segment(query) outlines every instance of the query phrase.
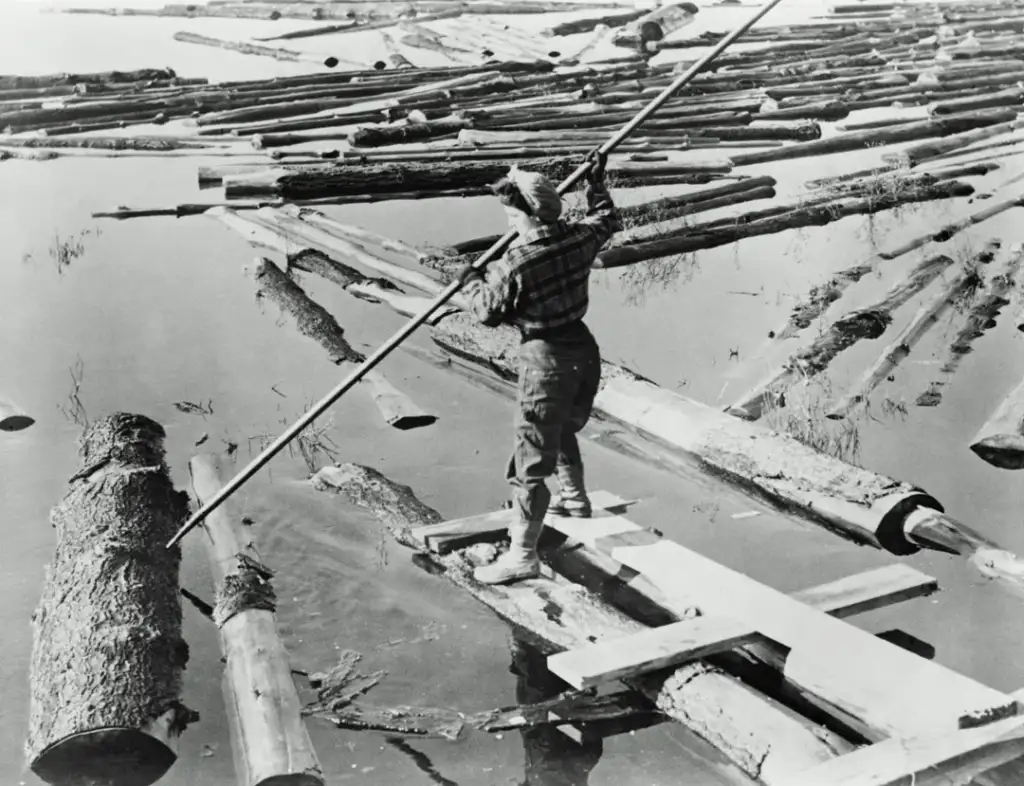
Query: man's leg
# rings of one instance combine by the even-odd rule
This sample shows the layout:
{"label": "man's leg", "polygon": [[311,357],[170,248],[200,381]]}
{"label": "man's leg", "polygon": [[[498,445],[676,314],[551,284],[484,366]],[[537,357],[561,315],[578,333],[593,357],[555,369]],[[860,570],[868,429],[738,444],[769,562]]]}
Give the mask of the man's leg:
{"label": "man's leg", "polygon": [[539,569],[536,547],[551,497],[546,481],[555,471],[562,430],[577,389],[576,376],[558,360],[536,351],[522,353],[519,390],[519,403],[515,424],[515,448],[507,470],[507,477],[513,491],[513,507],[517,514],[509,530],[511,544],[509,551],[492,564],[477,569],[474,576],[483,583],[498,584],[538,575]]}

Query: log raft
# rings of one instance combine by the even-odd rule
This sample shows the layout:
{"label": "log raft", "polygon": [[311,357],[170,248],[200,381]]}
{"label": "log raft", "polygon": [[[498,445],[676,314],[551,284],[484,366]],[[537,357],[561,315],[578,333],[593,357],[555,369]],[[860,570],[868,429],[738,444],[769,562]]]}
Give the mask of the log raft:
{"label": "log raft", "polygon": [[[239,786],[325,786],[322,769],[301,716],[301,705],[292,676],[288,655],[279,636],[275,619],[275,597],[271,582],[272,574],[262,563],[242,517],[229,501],[203,520],[207,550],[217,589],[213,619],[219,629],[225,668],[222,685],[236,765]],[[200,505],[220,490],[227,478],[217,455],[194,456],[189,465],[193,490]]]}
{"label": "log raft", "polygon": [[177,759],[177,741],[184,728],[199,717],[182,703],[182,681],[189,650],[182,636],[182,613],[179,585],[180,549],[164,547],[188,516],[188,495],[174,489],[164,457],[164,429],[146,416],[120,413],[98,420],[85,430],[80,443],[81,469],[71,478],[68,493],[50,515],[58,543],[33,620],[33,646],[30,673],[31,704],[26,754],[30,768],[48,784],[99,783],[115,786],[146,786],[160,779]]}

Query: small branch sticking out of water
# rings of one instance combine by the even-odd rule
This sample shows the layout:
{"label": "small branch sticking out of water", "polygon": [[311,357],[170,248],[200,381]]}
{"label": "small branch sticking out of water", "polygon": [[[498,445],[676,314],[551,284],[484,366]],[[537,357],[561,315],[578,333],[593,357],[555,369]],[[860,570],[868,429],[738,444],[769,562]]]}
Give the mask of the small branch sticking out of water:
{"label": "small branch sticking out of water", "polygon": [[89,424],[89,419],[85,408],[81,401],[79,396],[84,375],[84,363],[79,355],[73,366],[69,367],[69,371],[72,381],[72,387],[67,397],[67,406],[59,404],[57,406],[66,420],[71,423],[78,426],[84,430]]}

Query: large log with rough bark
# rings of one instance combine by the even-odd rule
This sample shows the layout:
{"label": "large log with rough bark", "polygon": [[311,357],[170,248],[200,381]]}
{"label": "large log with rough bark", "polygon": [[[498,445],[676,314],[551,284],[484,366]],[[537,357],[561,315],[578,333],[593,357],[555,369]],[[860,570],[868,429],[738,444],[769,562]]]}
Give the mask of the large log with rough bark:
{"label": "large log with rough bark", "polygon": [[[328,353],[330,360],[338,365],[343,362],[362,363],[366,357],[353,348],[344,337],[344,332],[328,311],[310,298],[292,279],[269,260],[258,259],[250,270],[257,287],[258,298],[264,298],[277,305],[294,320],[299,332],[321,344]],[[375,370],[370,372],[361,380],[370,390],[376,405],[387,423],[400,430],[424,427],[435,422],[437,418],[425,412],[390,383],[382,373]]]}
{"label": "large log with rough bark", "polygon": [[[225,667],[222,685],[236,767],[237,782],[241,786],[325,786],[322,769],[301,716],[302,705],[293,682],[289,657],[278,634],[275,617],[276,598],[271,582],[272,574],[262,563],[251,537],[245,531],[247,523],[230,501],[203,520],[207,550],[216,587],[213,621],[218,625]],[[194,456],[189,465],[193,490],[200,505],[220,490],[227,479],[217,455]]]}
{"label": "large log with rough bark", "polygon": [[182,636],[182,613],[179,589],[180,548],[165,548],[188,514],[188,495],[175,490],[164,457],[164,428],[145,416],[119,413],[99,420],[86,429],[80,441],[81,469],[72,476],[67,494],[50,515],[57,541],[55,559],[48,569],[42,597],[33,618],[33,647],[30,674],[31,703],[26,754],[30,768],[49,784],[103,783],[113,786],[145,786],[160,779],[176,760],[176,743],[183,729],[198,717],[182,704],[182,674],[188,659],[188,647]]}
{"label": "large log with rough bark", "polygon": [[[781,786],[798,771],[816,762],[823,762],[853,746],[779,706],[769,703],[761,694],[718,669],[702,662],[635,680],[630,684],[656,705],[657,709],[718,749],[734,767],[753,782],[773,786]],[[545,653],[574,648],[590,641],[614,638],[641,630],[645,627],[558,575],[500,587],[481,585],[473,579],[467,561],[459,552],[430,558],[450,580],[492,609]],[[392,530],[407,533],[413,528],[441,522],[441,515],[418,500],[411,488],[390,480],[371,468],[346,463],[331,486],[353,503],[370,511]]]}

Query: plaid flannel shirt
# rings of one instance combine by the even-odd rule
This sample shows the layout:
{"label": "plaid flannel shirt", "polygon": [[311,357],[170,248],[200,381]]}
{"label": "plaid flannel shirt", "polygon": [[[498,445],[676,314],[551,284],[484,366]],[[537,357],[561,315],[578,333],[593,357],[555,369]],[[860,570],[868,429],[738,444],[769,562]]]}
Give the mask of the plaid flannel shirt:
{"label": "plaid flannel shirt", "polygon": [[504,256],[487,267],[484,275],[469,280],[463,290],[475,316],[485,325],[493,327],[504,322],[516,325],[525,337],[576,322],[585,315],[589,302],[588,288],[591,266],[602,247],[621,226],[618,214],[605,184],[588,184],[586,190],[587,212],[584,220],[573,224],[560,220],[554,224],[533,229],[520,236],[519,243],[508,250]]}

